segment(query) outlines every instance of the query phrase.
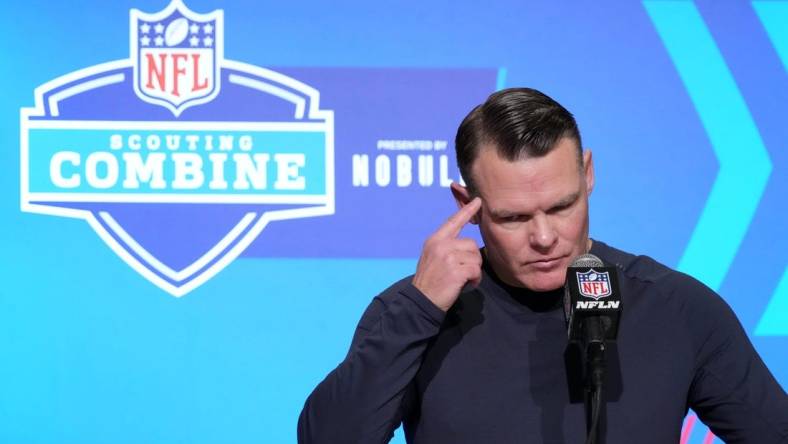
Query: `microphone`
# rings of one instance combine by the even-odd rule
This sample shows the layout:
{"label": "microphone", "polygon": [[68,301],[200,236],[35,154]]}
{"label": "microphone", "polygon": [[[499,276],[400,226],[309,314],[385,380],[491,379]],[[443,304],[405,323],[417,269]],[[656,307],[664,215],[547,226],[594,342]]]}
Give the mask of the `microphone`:
{"label": "microphone", "polygon": [[584,344],[616,340],[622,308],[621,295],[618,289],[618,279],[616,267],[607,267],[598,257],[591,254],[584,254],[576,258],[568,268],[565,281],[564,308],[568,338],[570,342]]}
{"label": "microphone", "polygon": [[622,308],[621,294],[618,289],[617,271],[615,267],[608,267],[597,257],[591,254],[585,254],[576,258],[568,268],[564,288],[564,310],[567,327],[567,333],[570,343],[578,343],[586,361],[585,376],[586,384],[589,391],[590,419],[586,444],[594,444],[598,442],[599,434],[598,424],[602,402],[602,396],[605,368],[605,342],[616,340]]}

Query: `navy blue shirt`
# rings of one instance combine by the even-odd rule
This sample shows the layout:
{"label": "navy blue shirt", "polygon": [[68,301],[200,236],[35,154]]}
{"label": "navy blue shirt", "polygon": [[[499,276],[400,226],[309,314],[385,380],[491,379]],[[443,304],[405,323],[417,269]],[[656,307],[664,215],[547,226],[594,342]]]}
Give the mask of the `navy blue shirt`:
{"label": "navy blue shirt", "polygon": [[[299,443],[387,443],[402,422],[408,444],[470,443],[583,443],[587,432],[580,357],[567,342],[561,290],[539,294],[502,283],[485,262],[481,284],[476,289],[466,287],[448,313],[440,310],[405,278],[375,297],[360,319],[346,359],[321,382],[306,401],[298,423]],[[645,256],[633,256],[594,240],[591,252],[618,270],[623,311],[617,341],[608,346],[604,409],[600,421],[604,443],[677,443],[687,409],[691,407],[711,430],[728,443],[788,443],[788,397],[760,359],[732,311],[718,295],[691,277],[672,270]]]}

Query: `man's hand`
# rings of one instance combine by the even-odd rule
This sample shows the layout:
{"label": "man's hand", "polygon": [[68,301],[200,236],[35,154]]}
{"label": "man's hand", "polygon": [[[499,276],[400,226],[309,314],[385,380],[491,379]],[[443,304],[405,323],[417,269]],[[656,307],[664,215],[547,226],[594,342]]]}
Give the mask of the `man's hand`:
{"label": "man's hand", "polygon": [[466,238],[457,239],[461,230],[481,208],[481,199],[477,197],[457,211],[432,235],[428,238],[424,244],[413,281],[413,285],[429,298],[433,303],[445,312],[454,304],[461,290],[468,281],[478,286],[481,279],[482,258],[477,245],[473,239]]}

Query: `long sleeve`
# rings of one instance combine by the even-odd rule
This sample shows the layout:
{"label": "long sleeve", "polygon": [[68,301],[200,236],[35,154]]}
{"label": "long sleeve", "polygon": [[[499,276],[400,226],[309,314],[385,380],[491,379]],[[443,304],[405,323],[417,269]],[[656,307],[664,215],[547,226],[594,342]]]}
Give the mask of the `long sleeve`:
{"label": "long sleeve", "polygon": [[777,444],[788,444],[788,397],[769,371],[753,347],[741,325],[725,302],[709,289],[703,287],[701,298],[706,300],[701,313],[696,306],[697,316],[693,317],[697,322],[694,327],[698,346],[695,377],[690,388],[689,399],[690,406],[697,412],[700,418],[718,436],[728,443]]}
{"label": "long sleeve", "polygon": [[422,357],[430,340],[438,334],[445,314],[406,279],[394,285],[373,300],[364,313],[357,327],[347,356],[315,389],[307,399],[298,421],[298,442],[304,444],[387,443],[403,418],[403,398],[421,364]]}

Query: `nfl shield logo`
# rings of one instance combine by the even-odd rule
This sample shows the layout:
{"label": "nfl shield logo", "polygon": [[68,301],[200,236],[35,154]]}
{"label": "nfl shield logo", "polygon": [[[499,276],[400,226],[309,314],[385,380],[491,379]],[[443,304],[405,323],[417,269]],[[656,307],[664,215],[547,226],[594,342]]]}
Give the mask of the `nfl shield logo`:
{"label": "nfl shield logo", "polygon": [[577,273],[578,288],[581,295],[587,297],[597,300],[601,298],[609,296],[611,293],[609,272],[598,272],[592,269],[583,273]]}
{"label": "nfl shield logo", "polygon": [[174,0],[162,11],[150,14],[134,9],[130,12],[130,29],[131,55],[134,67],[134,89],[137,96],[144,101],[166,107],[177,117],[188,107],[208,102],[217,96],[220,88],[219,71],[223,55],[223,17],[221,9],[204,15],[189,10],[180,0]]}

